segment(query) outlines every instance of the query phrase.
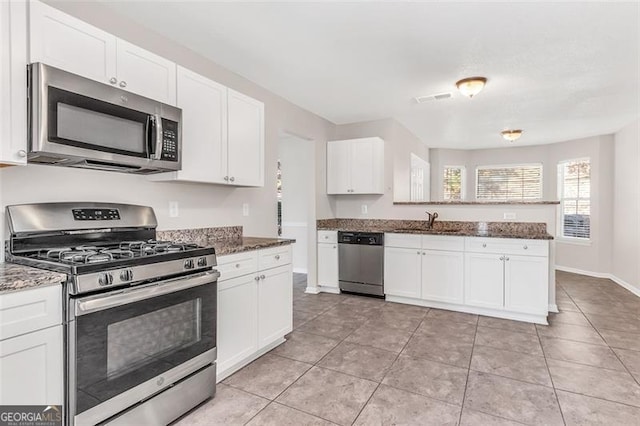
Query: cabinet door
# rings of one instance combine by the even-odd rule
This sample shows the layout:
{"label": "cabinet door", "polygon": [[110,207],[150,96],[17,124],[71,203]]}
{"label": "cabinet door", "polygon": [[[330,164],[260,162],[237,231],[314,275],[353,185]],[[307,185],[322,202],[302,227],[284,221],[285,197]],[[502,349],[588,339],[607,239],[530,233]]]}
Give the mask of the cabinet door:
{"label": "cabinet door", "polygon": [[264,186],[264,104],[243,94],[228,89],[228,161],[229,183],[233,185],[244,186]]}
{"label": "cabinet door", "polygon": [[384,291],[386,295],[414,298],[421,298],[421,251],[414,249],[390,247],[385,247],[384,256]]}
{"label": "cabinet door", "polygon": [[350,168],[350,145],[342,141],[331,141],[327,143],[327,194],[346,194],[351,193]]}
{"label": "cabinet door", "polygon": [[380,165],[384,160],[383,155],[383,142],[378,138],[365,138],[363,139],[355,139],[349,142],[351,151],[350,156],[351,193],[360,194],[384,194],[384,173]]}
{"label": "cabinet door", "polygon": [[63,372],[62,325],[52,327],[0,341],[0,375],[2,379],[0,383],[0,405],[61,405],[63,401]]}
{"label": "cabinet door", "polygon": [[507,255],[505,259],[505,307],[510,310],[521,312],[546,315],[548,311],[548,279],[549,275],[548,266],[548,258],[544,257],[512,255]]}
{"label": "cabinet door", "polygon": [[33,1],[29,3],[30,13],[30,62],[40,62],[95,80],[105,83],[117,78],[116,67],[116,37],[108,33],[38,1]]}
{"label": "cabinet door", "polygon": [[502,309],[504,305],[504,263],[501,259],[503,255],[495,254],[471,253],[466,253],[465,258],[465,304],[482,307]]}
{"label": "cabinet door", "polygon": [[219,373],[223,372],[252,354],[257,350],[258,334],[257,326],[258,322],[257,289],[256,275],[252,274],[218,283],[217,347],[217,360]]}
{"label": "cabinet door", "polygon": [[318,285],[335,289],[339,289],[338,276],[338,252],[337,243],[320,243],[318,246]]}
{"label": "cabinet door", "polygon": [[117,78],[119,87],[137,94],[172,105],[176,105],[176,67],[175,63],[123,40],[117,38]]}
{"label": "cabinet door", "polygon": [[26,164],[27,154],[27,115],[26,90],[27,84],[25,71],[27,63],[27,23],[26,4],[22,2],[16,2],[0,1],[0,164]]}
{"label": "cabinet door", "polygon": [[293,284],[292,269],[291,265],[288,265],[260,272],[260,279],[258,283],[258,346],[261,348],[283,337],[292,330],[292,288]]}
{"label": "cabinet door", "polygon": [[422,299],[461,304],[463,303],[464,271],[464,252],[459,252],[428,250],[424,250],[422,258]]}
{"label": "cabinet door", "polygon": [[226,87],[182,67],[178,67],[177,76],[177,106],[182,109],[182,169],[177,175],[179,180],[213,183],[225,183],[224,178],[227,174],[227,110],[226,106],[227,98]]}

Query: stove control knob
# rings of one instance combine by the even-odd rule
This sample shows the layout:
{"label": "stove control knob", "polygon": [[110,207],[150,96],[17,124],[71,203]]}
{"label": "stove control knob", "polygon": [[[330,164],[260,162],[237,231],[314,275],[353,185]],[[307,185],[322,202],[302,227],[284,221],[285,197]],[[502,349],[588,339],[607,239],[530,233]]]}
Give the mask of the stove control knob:
{"label": "stove control knob", "polygon": [[133,273],[131,269],[125,269],[127,270],[122,270],[120,273],[120,280],[125,282],[127,281],[131,281],[133,278]]}
{"label": "stove control knob", "polygon": [[198,258],[197,263],[198,267],[206,267],[207,265],[207,259],[204,257],[200,257],[202,258]]}
{"label": "stove control knob", "polygon": [[194,261],[193,259],[186,259],[184,263],[184,269],[194,269],[195,266]]}
{"label": "stove control knob", "polygon": [[112,274],[107,272],[107,273],[100,274],[98,278],[98,284],[101,286],[107,286],[112,284],[113,282],[113,276]]}

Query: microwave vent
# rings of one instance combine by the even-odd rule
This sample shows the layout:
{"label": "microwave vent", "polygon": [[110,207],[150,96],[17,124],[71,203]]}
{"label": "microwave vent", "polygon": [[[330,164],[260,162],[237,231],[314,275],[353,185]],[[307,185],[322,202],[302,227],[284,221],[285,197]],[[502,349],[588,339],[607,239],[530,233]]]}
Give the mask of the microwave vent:
{"label": "microwave vent", "polygon": [[68,159],[43,155],[39,155],[35,154],[37,155],[30,155],[28,158],[28,162],[32,163],[49,164],[62,164],[68,161]]}

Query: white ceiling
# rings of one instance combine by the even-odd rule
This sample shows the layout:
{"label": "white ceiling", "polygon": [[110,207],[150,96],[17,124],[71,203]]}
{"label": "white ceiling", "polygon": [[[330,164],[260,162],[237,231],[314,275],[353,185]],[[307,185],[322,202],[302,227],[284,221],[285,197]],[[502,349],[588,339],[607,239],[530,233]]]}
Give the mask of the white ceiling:
{"label": "white ceiling", "polygon": [[[521,128],[526,131],[516,145],[541,144],[615,132],[639,116],[640,3],[587,3],[387,2],[228,2],[186,1],[149,3],[128,0],[107,3],[118,12],[182,44],[300,106],[338,124],[394,117],[431,147],[474,148],[509,146],[498,134],[505,128]],[[489,84],[473,100],[464,97],[455,90],[454,81],[474,75],[486,76]],[[413,97],[449,91],[454,93],[450,99],[417,105]]]}

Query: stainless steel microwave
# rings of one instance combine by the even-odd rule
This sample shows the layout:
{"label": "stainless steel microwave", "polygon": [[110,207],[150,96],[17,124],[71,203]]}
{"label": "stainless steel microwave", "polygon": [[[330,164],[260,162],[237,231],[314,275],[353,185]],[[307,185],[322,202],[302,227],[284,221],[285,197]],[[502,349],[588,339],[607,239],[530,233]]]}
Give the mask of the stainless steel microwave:
{"label": "stainless steel microwave", "polygon": [[33,63],[28,66],[29,141],[28,162],[33,163],[144,174],[181,170],[181,109],[39,63]]}

